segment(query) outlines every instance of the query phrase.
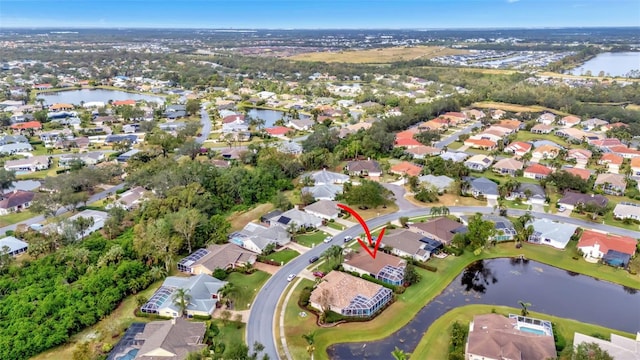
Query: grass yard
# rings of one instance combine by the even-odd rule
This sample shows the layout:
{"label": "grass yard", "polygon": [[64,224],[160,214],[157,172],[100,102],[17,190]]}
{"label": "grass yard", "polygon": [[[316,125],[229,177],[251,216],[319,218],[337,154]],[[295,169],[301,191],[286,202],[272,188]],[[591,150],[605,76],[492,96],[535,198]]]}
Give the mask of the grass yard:
{"label": "grass yard", "polygon": [[[467,251],[459,257],[451,256],[444,259],[432,258],[428,264],[438,267],[438,272],[434,273],[418,268],[416,269],[422,277],[421,282],[409,288],[402,294],[397,297],[397,301],[376,318],[366,323],[352,323],[342,324],[334,328],[318,328],[312,320],[290,319],[296,328],[296,332],[287,336],[287,341],[292,351],[300,352],[305,350],[297,346],[306,345],[295,338],[302,334],[312,331],[317,331],[316,340],[316,359],[327,359],[326,348],[331,344],[342,341],[337,339],[347,339],[351,342],[361,342],[377,340],[385,337],[396,331],[410,321],[421,308],[436,296],[468,265],[476,260],[505,257],[513,257],[523,255],[529,259],[564,269],[620,284],[631,288],[640,289],[640,277],[632,275],[625,271],[604,265],[588,263],[581,258],[577,260],[573,260],[572,256],[578,255],[575,249],[576,242],[569,242],[565,251],[560,251],[552,247],[525,243],[519,250],[512,243],[498,244],[497,246],[485,249],[478,257]],[[296,314],[300,311],[296,303],[297,299],[292,298],[289,303],[285,305],[288,313]]]}
{"label": "grass yard", "polygon": [[456,194],[442,194],[439,198],[438,202],[432,203],[420,203],[419,201],[415,201],[415,203],[418,203],[428,207],[441,206],[443,205],[448,206],[486,206],[487,204],[486,200],[479,200],[472,197],[467,197],[459,196]]}
{"label": "grass yard", "polygon": [[[307,344],[301,335],[314,331],[316,327],[315,323],[316,317],[311,313],[299,307],[297,303],[303,288],[309,286],[313,286],[314,282],[304,278],[294,289],[288,303],[286,304],[285,313],[284,323],[286,324],[285,329],[285,336],[287,340],[287,344],[291,353],[293,359],[305,359],[309,357],[306,348]],[[276,338],[279,340],[280,336],[278,321],[276,321],[277,333]],[[316,346],[315,356],[320,356],[321,350]],[[299,315],[302,311],[306,312],[307,316],[303,317]],[[280,345],[280,341],[276,342]]]}
{"label": "grass yard", "polygon": [[[364,220],[368,220],[377,217],[391,213],[398,212],[398,206],[394,203],[389,205],[385,208],[379,207],[375,209],[371,209],[361,210],[357,206],[353,207]],[[355,218],[350,220],[355,221]]]}
{"label": "grass yard", "polygon": [[248,223],[259,218],[273,209],[273,205],[269,203],[258,205],[251,209],[243,212],[234,212],[227,218],[231,224],[232,230],[235,231],[240,230]]}
{"label": "grass yard", "polygon": [[462,147],[463,145],[463,143],[458,141],[455,141],[447,145],[448,150],[456,150]]}
{"label": "grass yard", "polygon": [[238,288],[242,289],[239,293],[239,295],[235,305],[235,310],[247,310],[248,308],[247,304],[251,304],[257,293],[270,276],[270,274],[259,270],[249,275],[236,272],[230,273],[226,281],[231,283]]}
{"label": "grass yard", "polygon": [[365,50],[329,52],[316,52],[300,54],[288,58],[289,60],[300,61],[326,62],[361,63],[391,63],[401,61],[408,61],[423,58],[428,59],[440,56],[465,54],[469,51],[455,49],[439,46],[417,46],[413,47],[402,47],[382,48]]}
{"label": "grass yard", "polygon": [[[544,140],[552,141],[560,145],[565,147],[569,147],[568,143],[563,138],[556,136],[552,134],[536,134],[526,131],[519,131],[517,134],[517,141],[527,142],[531,141]],[[570,146],[573,150],[573,148],[582,148],[578,145],[573,144]]]}
{"label": "grass yard", "polygon": [[327,226],[333,229],[341,231],[345,230],[346,227],[343,225],[339,223],[335,222],[329,222],[328,221]]}
{"label": "grass yard", "polygon": [[0,227],[3,227],[14,224],[19,223],[37,215],[28,210],[24,210],[18,213],[13,213],[6,215],[0,216]]}
{"label": "grass yard", "polygon": [[329,234],[318,230],[314,232],[308,234],[296,235],[295,238],[296,242],[302,245],[310,248],[319,245]]}
{"label": "grass yard", "polygon": [[291,249],[285,249],[278,251],[271,254],[267,256],[268,259],[276,262],[285,264],[287,263],[299,255],[300,254],[296,251]]}
{"label": "grass yard", "polygon": [[[453,323],[457,321],[467,327],[474,315],[491,313],[493,309],[498,314],[508,315],[510,313],[520,314],[520,309],[502,306],[482,305],[468,305],[462,307],[456,308],[450,311],[436,320],[429,328],[412,354],[412,358],[421,359],[426,359],[443,360],[447,359],[451,328]],[[630,334],[596,325],[581,323],[573,320],[530,311],[529,317],[552,321],[556,327],[552,330],[566,339],[566,348],[572,345],[574,333],[579,332],[587,335],[600,334],[607,336],[612,333],[628,337],[635,338]]]}

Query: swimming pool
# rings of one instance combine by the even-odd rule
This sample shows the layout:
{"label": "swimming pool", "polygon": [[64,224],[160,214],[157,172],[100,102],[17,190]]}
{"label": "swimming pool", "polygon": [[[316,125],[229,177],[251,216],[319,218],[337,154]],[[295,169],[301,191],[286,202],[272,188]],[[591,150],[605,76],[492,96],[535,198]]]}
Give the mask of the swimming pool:
{"label": "swimming pool", "polygon": [[538,329],[528,327],[524,326],[520,326],[518,329],[521,331],[532,333],[538,335],[547,335],[545,331]]}

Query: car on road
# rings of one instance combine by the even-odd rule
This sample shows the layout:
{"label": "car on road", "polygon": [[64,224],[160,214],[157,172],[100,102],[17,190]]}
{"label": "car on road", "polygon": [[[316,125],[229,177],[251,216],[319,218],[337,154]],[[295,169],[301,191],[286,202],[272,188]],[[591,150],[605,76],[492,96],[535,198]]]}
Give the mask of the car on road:
{"label": "car on road", "polygon": [[324,243],[328,243],[334,239],[330,236],[327,236],[323,241]]}
{"label": "car on road", "polygon": [[290,274],[289,276],[288,274],[287,281],[290,282],[297,276],[294,274]]}
{"label": "car on road", "polygon": [[315,271],[317,272],[313,272],[313,275],[316,277],[320,278],[324,277],[325,274],[324,273],[320,271]]}
{"label": "car on road", "polygon": [[319,260],[319,257],[318,256],[314,256],[309,259],[309,263],[313,263]]}
{"label": "car on road", "polygon": [[344,241],[345,243],[351,241],[353,238],[350,236],[346,236],[344,239]]}

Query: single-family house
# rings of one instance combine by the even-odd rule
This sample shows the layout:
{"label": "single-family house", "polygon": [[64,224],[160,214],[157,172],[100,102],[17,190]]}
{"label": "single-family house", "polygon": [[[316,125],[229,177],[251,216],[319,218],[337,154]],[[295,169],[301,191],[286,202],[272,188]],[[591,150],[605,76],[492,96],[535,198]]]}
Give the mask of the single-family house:
{"label": "single-family house", "polygon": [[556,117],[553,113],[545,112],[538,117],[537,122],[541,123],[545,125],[552,125],[555,121]]}
{"label": "single-family house", "polygon": [[536,134],[547,134],[551,133],[554,129],[554,127],[550,125],[541,124],[537,124],[530,129],[530,132]]}
{"label": "single-family house", "polygon": [[65,220],[65,224],[57,229],[58,233],[62,233],[65,231],[64,226],[71,224],[81,217],[87,219],[92,219],[93,223],[91,226],[83,230],[80,230],[75,233],[76,238],[84,238],[94,232],[99,230],[103,228],[106,220],[109,216],[107,212],[95,210],[84,210]]}
{"label": "single-family house", "polygon": [[570,211],[573,211],[577,206],[582,205],[592,204],[599,207],[605,207],[608,203],[609,199],[604,196],[595,194],[584,194],[576,192],[570,191],[565,191],[564,196],[558,200],[558,206],[563,206]]}
{"label": "single-family house", "polygon": [[171,276],[166,278],[162,285],[141,308],[141,312],[148,314],[155,314],[174,318],[181,317],[180,309],[174,300],[175,295],[179,288],[188,292],[190,300],[184,311],[188,317],[199,316],[208,316],[213,314],[220,296],[219,291],[227,283],[206,274],[200,274],[192,277],[183,277]]}
{"label": "single-family house", "polygon": [[439,194],[445,193],[451,189],[455,182],[454,179],[444,175],[436,176],[429,174],[427,175],[421,176],[418,178],[419,182],[423,184],[427,187],[431,187],[436,189]]}
{"label": "single-family house", "polygon": [[555,135],[564,138],[568,141],[578,144],[582,143],[584,141],[588,140],[601,139],[603,136],[599,134],[589,133],[582,130],[578,128],[563,128],[555,132]]}
{"label": "single-family house", "polygon": [[[206,324],[202,322],[191,322],[179,317],[170,320],[158,321],[153,321],[145,324],[142,332],[135,334],[133,344],[130,348],[137,349],[137,355],[135,355],[135,360],[145,360],[168,359],[182,360],[186,359],[190,353],[200,353],[208,345],[204,343],[206,330]],[[126,349],[130,352],[121,356],[116,356],[115,359],[131,359],[131,349]]]}
{"label": "single-family house", "polygon": [[404,269],[406,266],[406,260],[380,251],[373,260],[366,251],[360,251],[358,252],[352,252],[346,255],[342,265],[345,271],[357,273],[361,275],[369,275],[385,283],[393,285],[399,285],[403,284],[404,274]]}
{"label": "single-family house", "polygon": [[597,164],[603,165],[607,165],[609,174],[610,173],[618,174],[621,166],[624,160],[623,156],[613,153],[606,153],[601,156]]}
{"label": "single-family house", "polygon": [[443,132],[447,130],[448,126],[448,121],[445,119],[440,118],[436,118],[428,121],[426,121],[420,124],[419,127],[421,130]]}
{"label": "single-family house", "polygon": [[308,187],[304,187],[301,189],[301,193],[308,193],[312,195],[315,200],[335,200],[336,197],[343,192],[343,188],[341,185],[329,184],[322,184]]}
{"label": "single-family house", "polygon": [[20,123],[13,124],[9,127],[14,130],[25,130],[29,129],[38,130],[42,129],[42,124],[38,121],[29,121]]}
{"label": "single-family house", "polygon": [[558,121],[558,124],[567,128],[569,128],[579,124],[581,121],[580,117],[572,115],[569,115],[562,118]]}
{"label": "single-family house", "polygon": [[128,151],[117,156],[116,160],[120,163],[124,163],[126,162],[132,157],[141,151],[140,149],[132,149]]}
{"label": "single-family house", "polygon": [[330,310],[344,316],[357,317],[368,317],[373,316],[387,305],[393,299],[393,294],[392,290],[382,286],[355,276],[339,271],[330,271],[322,280],[311,293],[310,300],[310,305],[320,311]]}
{"label": "single-family house", "polygon": [[575,167],[570,167],[572,168],[563,168],[562,172],[563,171],[567,171],[566,172],[578,177],[579,177],[583,180],[587,181],[592,176],[592,172],[591,171],[587,169],[583,169]]}
{"label": "single-family house", "polygon": [[449,124],[453,126],[466,122],[468,118],[466,114],[461,112],[448,112],[439,116],[439,118],[443,118],[449,121]]}
{"label": "single-family house", "polygon": [[438,155],[442,153],[442,150],[438,148],[429,146],[419,145],[421,146],[417,146],[409,148],[404,152],[411,155],[415,158],[418,159],[423,159],[428,156],[434,156]]}
{"label": "single-family house", "polygon": [[619,155],[626,159],[632,159],[638,157],[640,157],[640,150],[633,149],[628,147],[629,146],[622,145],[618,145],[620,146],[612,146],[608,148],[611,152]]}
{"label": "single-family house", "polygon": [[482,172],[486,170],[490,167],[493,162],[494,158],[483,154],[477,154],[465,161],[464,165],[469,169],[475,171]]}
{"label": "single-family house", "polygon": [[516,176],[516,173],[523,169],[524,163],[520,161],[510,158],[505,158],[496,162],[492,167],[493,171],[499,174],[504,175]]}
{"label": "single-family house", "polygon": [[287,123],[287,127],[294,128],[292,129],[303,131],[307,131],[311,129],[315,123],[312,119],[292,119]]}
{"label": "single-family house", "polygon": [[486,198],[488,202],[497,200],[499,196],[498,185],[494,182],[488,179],[483,177],[478,178],[468,177],[464,177],[463,180],[463,192],[471,195],[475,198]]}
{"label": "single-family house", "polygon": [[15,190],[15,191],[3,195],[0,199],[0,215],[7,215],[11,213],[20,212],[30,207],[35,196],[35,193],[28,191]]}
{"label": "single-family house", "polygon": [[467,110],[463,111],[467,118],[471,120],[480,120],[485,118],[487,116],[486,115],[482,110],[474,109],[470,109],[472,110]]}
{"label": "single-family house", "polygon": [[333,220],[337,219],[339,214],[340,214],[340,210],[337,206],[338,203],[336,201],[328,200],[320,200],[316,202],[306,206],[304,209],[304,211],[314,216],[327,220]]}
{"label": "single-family house", "polygon": [[588,150],[584,149],[570,149],[567,153],[566,160],[575,160],[576,164],[582,167],[585,167],[592,156],[592,152]]}
{"label": "single-family house", "polygon": [[616,205],[613,211],[613,214],[616,219],[627,219],[640,220],[640,204],[625,202],[621,202]]}
{"label": "single-family house", "polygon": [[508,198],[513,199],[517,198],[525,200],[528,204],[535,204],[544,205],[546,202],[546,193],[544,189],[541,185],[537,184],[525,183],[520,183],[518,187],[509,194]]}
{"label": "single-family house", "polygon": [[592,118],[582,122],[581,126],[582,126],[584,130],[589,131],[599,128],[609,123],[607,121],[595,118]]}
{"label": "single-family house", "polygon": [[0,239],[0,254],[7,254],[14,257],[24,253],[28,250],[28,243],[25,242],[12,236],[8,236]]}
{"label": "single-family house", "polygon": [[458,233],[462,233],[466,232],[466,227],[462,224],[446,217],[438,217],[425,222],[417,222],[409,225],[409,230],[421,235],[438,241],[446,245],[449,245],[454,236]]}
{"label": "single-family house", "polygon": [[257,253],[249,251],[235,244],[229,243],[224,244],[214,244],[210,245],[206,248],[199,249],[179,261],[177,265],[178,270],[184,272],[192,274],[205,274],[212,275],[216,269],[233,269],[244,266],[248,264],[250,265],[255,263],[257,259]]}
{"label": "single-family house", "polygon": [[461,162],[468,158],[470,156],[466,153],[462,152],[451,151],[447,151],[440,154],[440,157],[445,160],[449,160],[455,162]]}
{"label": "single-family house", "polygon": [[506,115],[506,111],[499,109],[495,109],[497,110],[492,110],[490,111],[492,119],[497,120],[501,119],[502,118]]}
{"label": "single-family house", "polygon": [[388,247],[392,248],[391,253],[400,257],[409,257],[419,261],[425,261],[429,259],[432,254],[437,252],[444,246],[440,241],[426,237],[415,232],[404,229],[393,229],[385,232],[385,235],[381,241],[380,247]]}
{"label": "single-family house", "polygon": [[529,143],[518,141],[516,141],[509,144],[509,145],[504,148],[504,152],[513,154],[519,157],[521,157],[532,149],[532,145]]}
{"label": "single-family house", "polygon": [[[499,314],[484,314],[475,316],[469,326],[469,331],[465,351],[465,359],[473,360],[526,359],[536,359],[545,360],[557,358],[552,328],[550,322],[515,315],[507,317]],[[524,330],[533,328],[531,324],[545,324],[549,332],[536,328],[536,332]]]}
{"label": "single-family house", "polygon": [[42,184],[39,180],[19,180],[17,181],[13,181],[9,188],[5,189],[3,195],[12,193],[16,191],[26,191],[31,192],[38,191]]}
{"label": "single-family house", "polygon": [[533,226],[534,232],[529,236],[528,241],[532,243],[547,245],[560,249],[564,249],[579,226],[561,222],[557,222],[547,219],[534,219],[529,225]]}
{"label": "single-family house", "polygon": [[[481,217],[483,221],[487,221],[492,222],[494,226],[495,232],[491,239],[498,242],[511,240],[515,237],[517,233],[512,223],[508,218],[491,214],[485,214]],[[460,218],[464,225],[468,226],[469,221],[472,216],[461,216]]]}
{"label": "single-family house", "polygon": [[279,226],[287,229],[290,227],[294,227],[295,229],[306,228],[317,228],[322,226],[323,222],[322,218],[310,214],[301,210],[294,208],[286,211],[276,218],[270,221],[270,226]]}
{"label": "single-family house", "polygon": [[597,344],[599,348],[607,352],[613,359],[620,360],[635,360],[640,359],[640,336],[636,335],[635,339],[630,338],[618,335],[614,333],[610,333],[610,340],[602,339],[598,337],[590,336],[576,332],[574,333],[573,344],[574,348],[581,344],[589,344],[593,343]]}
{"label": "single-family house", "polygon": [[626,189],[626,179],[624,175],[621,174],[603,173],[598,175],[594,184],[594,189],[600,189],[607,194],[614,195],[623,195]]}
{"label": "single-family house", "polygon": [[597,260],[601,259],[605,262],[613,266],[617,266],[626,267],[631,257],[635,255],[637,248],[638,241],[630,237],[607,234],[591,230],[584,230],[578,242],[577,247],[582,253],[586,260]]}
{"label": "single-family house", "polygon": [[4,145],[0,145],[0,154],[7,155],[12,155],[18,153],[25,152],[29,152],[33,151],[33,149],[32,145],[27,142],[18,142],[14,143],[9,143]]}
{"label": "single-family house", "polygon": [[559,146],[555,146],[548,144],[535,148],[533,151],[531,160],[535,162],[539,162],[540,160],[549,159],[555,159],[558,155],[561,149]]}
{"label": "single-family house", "polygon": [[472,139],[484,139],[493,141],[497,144],[503,141],[503,138],[507,136],[510,133],[511,129],[499,128],[493,126],[477,134],[470,137]]}
{"label": "single-family house", "polygon": [[498,144],[494,141],[487,139],[470,138],[464,141],[464,145],[469,146],[467,147],[475,148],[483,150],[493,150],[497,145]]}
{"label": "single-family house", "polygon": [[44,155],[40,155],[38,156],[33,156],[28,158],[15,160],[9,160],[5,162],[4,167],[7,171],[14,171],[18,173],[37,172],[35,171],[45,170],[49,168],[51,163],[51,157]]}
{"label": "single-family house", "polygon": [[270,127],[263,130],[267,133],[267,134],[273,137],[276,137],[285,139],[287,134],[292,131],[291,129],[283,126],[273,126],[275,127]]}
{"label": "single-family house", "polygon": [[367,176],[373,178],[377,178],[382,175],[382,171],[380,165],[377,161],[373,160],[357,160],[348,162],[344,169],[352,176]]}
{"label": "single-family house", "polygon": [[94,165],[104,161],[105,157],[103,152],[97,151],[90,152],[75,154],[62,154],[58,159],[58,166],[62,168],[69,167],[74,161],[78,161],[87,166]]}
{"label": "single-family house", "polygon": [[262,253],[266,246],[272,243],[278,246],[283,246],[289,243],[291,238],[290,234],[284,227],[278,226],[272,226],[268,227],[258,224],[250,222],[241,230],[233,233],[229,235],[229,241],[232,243],[254,252],[258,253]]}
{"label": "single-family house", "polygon": [[119,207],[129,211],[136,209],[145,199],[146,194],[148,193],[146,189],[140,186],[132,188],[119,195],[116,201],[110,203],[105,206],[107,210],[115,207]]}
{"label": "single-family house", "polygon": [[634,158],[632,158],[630,162],[630,166],[632,171],[632,176],[640,176],[640,158],[638,157]]}
{"label": "single-family house", "polygon": [[302,145],[297,142],[290,140],[286,140],[275,144],[276,148],[279,152],[287,154],[298,155],[302,154],[303,150],[303,149]]}
{"label": "single-family house", "polygon": [[409,177],[412,176],[419,176],[423,168],[407,161],[403,161],[390,167],[390,172],[397,175]]}
{"label": "single-family house", "polygon": [[505,119],[499,121],[491,126],[491,128],[498,128],[508,130],[504,132],[507,135],[515,133],[519,131],[522,126],[522,122],[514,119]]}
{"label": "single-family house", "polygon": [[332,184],[343,184],[349,180],[349,175],[328,171],[325,169],[311,173],[303,174],[301,177],[301,179],[309,178],[315,185]]}
{"label": "single-family house", "polygon": [[552,173],[551,169],[541,164],[535,163],[524,169],[523,175],[525,178],[529,178],[539,180],[545,178]]}

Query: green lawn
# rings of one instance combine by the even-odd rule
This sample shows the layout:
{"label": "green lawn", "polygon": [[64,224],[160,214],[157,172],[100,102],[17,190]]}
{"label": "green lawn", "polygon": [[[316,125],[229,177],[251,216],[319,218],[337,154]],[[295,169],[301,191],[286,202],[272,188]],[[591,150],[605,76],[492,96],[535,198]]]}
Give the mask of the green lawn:
{"label": "green lawn", "polygon": [[[467,251],[459,257],[450,256],[444,259],[432,258],[428,264],[438,267],[438,271],[434,273],[418,268],[417,270],[422,277],[421,282],[409,288],[402,294],[397,297],[397,301],[376,318],[366,323],[349,323],[340,325],[339,330],[334,328],[318,328],[313,321],[306,320],[297,325],[298,331],[293,336],[287,336],[287,341],[292,351],[301,351],[305,349],[296,348],[297,344],[295,337],[310,331],[317,331],[316,340],[316,359],[327,359],[326,348],[333,343],[346,341],[353,342],[362,342],[378,340],[391,334],[399,329],[411,320],[420,309],[446,288],[455,277],[468,265],[477,260],[482,259],[517,256],[522,254],[529,259],[564,269],[624,285],[636,289],[640,289],[640,276],[632,275],[625,271],[604,265],[588,263],[581,258],[577,260],[573,260],[572,256],[578,255],[575,249],[576,242],[570,242],[565,251],[560,251],[552,247],[525,243],[520,249],[515,248],[514,243],[499,244],[495,247],[485,249],[478,257]],[[298,308],[296,303],[297,299],[292,298],[287,306],[287,312],[293,312],[290,307]]]}
{"label": "green lawn", "polygon": [[297,235],[295,237],[296,242],[302,245],[310,248],[319,245],[329,234],[318,230],[312,233]]}
{"label": "green lawn", "polygon": [[463,143],[458,141],[455,141],[453,142],[446,147],[450,150],[456,150],[462,147],[463,145]]}
{"label": "green lawn", "polygon": [[25,210],[18,213],[13,213],[6,215],[0,216],[0,227],[2,227],[14,224],[19,223],[37,215],[28,210]]}
{"label": "green lawn", "polygon": [[235,305],[235,310],[248,310],[248,304],[252,303],[257,293],[270,276],[270,274],[259,270],[249,275],[236,272],[230,273],[226,281],[230,282],[237,287],[242,289],[239,293],[239,295]]}
{"label": "green lawn", "polygon": [[300,254],[296,251],[291,249],[284,249],[280,251],[278,251],[267,256],[266,257],[270,260],[285,264],[292,260],[294,258],[298,256]]}
{"label": "green lawn", "polygon": [[[308,333],[316,328],[315,322],[317,318],[312,313],[299,307],[297,304],[302,289],[307,286],[312,286],[315,284],[311,280],[303,279],[294,290],[289,301],[286,305],[284,323],[286,324],[285,329],[285,336],[287,340],[287,344],[291,353],[293,359],[307,359],[309,356],[306,350],[307,343],[302,337],[302,335]],[[321,353],[327,353],[317,347],[314,356],[321,356]],[[303,317],[299,315],[302,311],[306,312],[307,316]],[[276,322],[276,328],[279,328],[278,324],[279,319]],[[278,330],[276,338],[280,338]],[[280,345],[280,340],[276,342]]]}
{"label": "green lawn", "polygon": [[339,223],[335,222],[329,222],[328,221],[327,226],[336,230],[342,231],[345,230],[345,226]]}
{"label": "green lawn", "polygon": [[[410,358],[421,359],[426,359],[443,360],[447,359],[451,328],[453,323],[457,321],[467,327],[474,315],[491,313],[494,309],[496,313],[506,315],[510,313],[518,314],[520,309],[502,306],[482,305],[468,305],[461,307],[455,308],[439,318],[431,325],[412,354]],[[573,320],[530,311],[529,316],[540,319],[549,320],[555,324],[554,333],[560,334],[566,341],[566,348],[572,345],[574,333],[579,332],[588,335],[599,334],[607,336],[612,333],[627,337],[634,338],[632,334],[626,333],[596,325],[583,323]]]}
{"label": "green lawn", "polygon": [[[560,145],[565,147],[569,145],[566,140],[558,136],[551,134],[535,134],[528,131],[519,131],[517,134],[517,141],[527,142],[531,141],[546,140],[552,141]],[[574,148],[583,147],[578,145],[572,144],[570,148]]]}

